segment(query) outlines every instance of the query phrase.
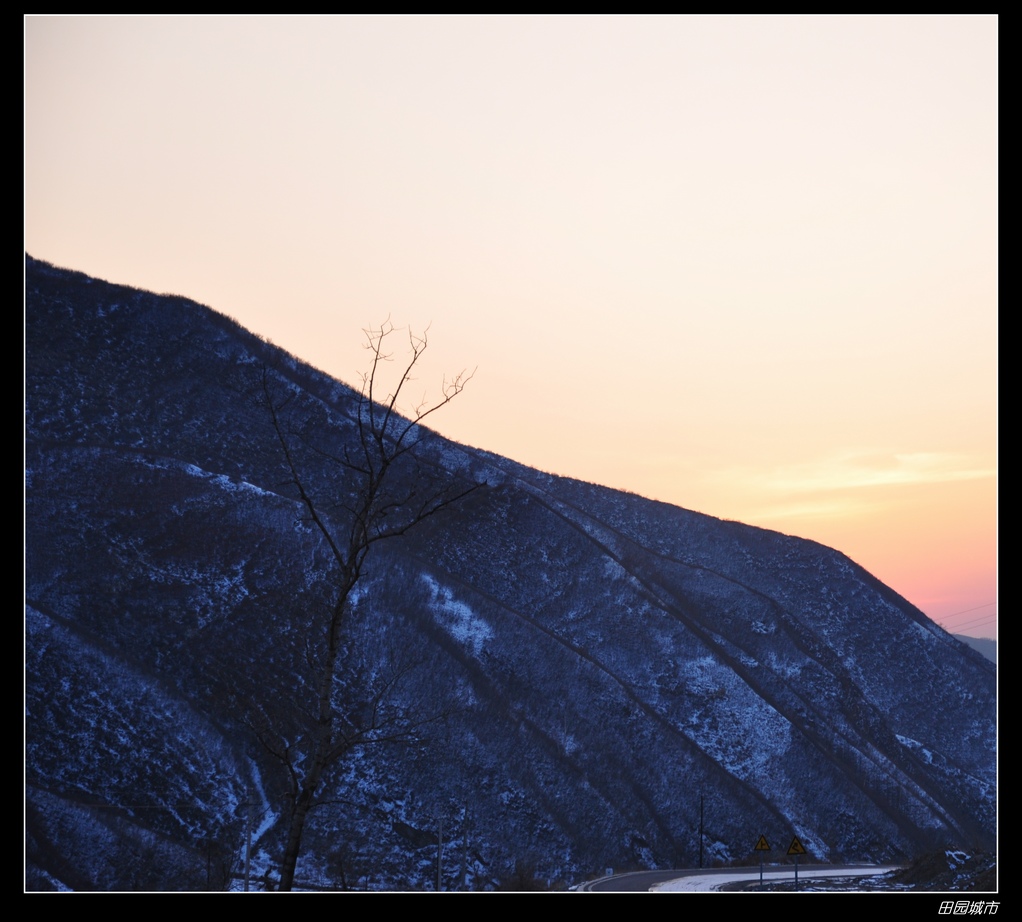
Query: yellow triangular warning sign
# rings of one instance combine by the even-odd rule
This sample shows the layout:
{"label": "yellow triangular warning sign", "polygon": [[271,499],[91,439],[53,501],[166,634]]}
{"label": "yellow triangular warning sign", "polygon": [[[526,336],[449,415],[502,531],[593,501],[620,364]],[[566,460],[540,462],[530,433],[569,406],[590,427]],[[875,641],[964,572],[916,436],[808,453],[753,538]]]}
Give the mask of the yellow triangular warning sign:
{"label": "yellow triangular warning sign", "polygon": [[761,835],[754,848],[754,850],[763,851],[767,851],[771,849],[765,838],[765,836]]}
{"label": "yellow triangular warning sign", "polygon": [[806,850],[796,835],[790,845],[787,852],[788,855],[801,855],[806,854]]}

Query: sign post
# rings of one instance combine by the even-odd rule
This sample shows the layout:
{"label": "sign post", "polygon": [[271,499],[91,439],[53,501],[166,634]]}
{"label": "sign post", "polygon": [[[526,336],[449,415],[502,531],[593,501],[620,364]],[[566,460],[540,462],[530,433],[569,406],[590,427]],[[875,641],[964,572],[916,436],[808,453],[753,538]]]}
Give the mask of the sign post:
{"label": "sign post", "polygon": [[788,856],[794,856],[795,860],[795,868],[794,887],[796,893],[798,889],[798,859],[799,855],[803,855],[807,852],[797,836],[794,836],[787,852]]}
{"label": "sign post", "polygon": [[760,864],[760,890],[763,890],[763,853],[770,850],[770,847],[764,835],[761,835],[758,840],[754,848],[755,851],[759,852]]}

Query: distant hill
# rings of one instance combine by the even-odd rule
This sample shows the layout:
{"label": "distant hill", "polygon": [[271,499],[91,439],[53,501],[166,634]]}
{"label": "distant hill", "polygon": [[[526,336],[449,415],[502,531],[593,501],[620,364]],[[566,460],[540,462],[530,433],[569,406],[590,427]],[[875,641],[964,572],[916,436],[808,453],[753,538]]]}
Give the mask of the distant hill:
{"label": "distant hill", "polygon": [[[479,483],[466,500],[371,553],[343,646],[333,700],[348,716],[352,739],[367,727],[416,728],[350,752],[330,775],[312,818],[297,876],[303,886],[432,888],[441,834],[443,888],[493,889],[526,865],[540,881],[574,881],[606,869],[747,861],[760,834],[777,844],[797,835],[814,859],[884,861],[945,847],[993,847],[996,833],[996,669],[843,554],[820,545],[536,470],[428,433],[396,475],[410,503],[423,490]],[[190,889],[225,886],[237,872],[250,809],[259,886],[271,886],[280,860],[288,787],[305,768],[289,748],[315,707],[314,672],[334,591],[330,558],[292,486],[265,400],[279,394],[303,478],[334,522],[343,524],[357,478],[336,459],[357,458],[352,391],[198,303],[108,283],[26,259],[26,876],[28,889]]]}
{"label": "distant hill", "polygon": [[997,660],[997,645],[996,641],[986,638],[977,638],[966,635],[953,635],[959,640],[978,652],[992,662],[996,664]]}

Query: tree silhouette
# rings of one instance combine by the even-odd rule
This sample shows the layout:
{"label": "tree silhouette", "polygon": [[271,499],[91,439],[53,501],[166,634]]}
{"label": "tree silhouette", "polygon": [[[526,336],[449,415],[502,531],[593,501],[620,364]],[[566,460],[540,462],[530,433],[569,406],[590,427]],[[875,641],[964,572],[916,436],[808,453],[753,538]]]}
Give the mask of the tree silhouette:
{"label": "tree silhouette", "polygon": [[409,666],[402,667],[373,688],[367,700],[345,707],[335,694],[344,632],[367,557],[377,543],[403,535],[420,523],[464,498],[482,484],[438,480],[422,473],[414,455],[423,435],[422,422],[455,399],[475,373],[463,372],[443,382],[439,399],[415,404],[408,415],[402,415],[398,405],[428,344],[426,334],[408,333],[408,350],[398,371],[396,384],[387,391],[384,368],[395,356],[387,351],[398,329],[388,320],[378,328],[364,330],[371,363],[363,378],[355,413],[357,437],[335,454],[312,448],[343,470],[349,489],[326,502],[300,467],[297,445],[313,446],[291,428],[287,410],[291,397],[275,401],[268,372],[263,373],[263,393],[293,487],[329,551],[333,597],[324,633],[312,658],[316,697],[303,729],[294,734],[278,732],[266,725],[256,730],[263,745],[287,770],[290,794],[287,837],[278,889],[291,890],[307,820],[330,768],[356,747],[407,737],[417,726],[435,716],[385,706],[387,695]]}

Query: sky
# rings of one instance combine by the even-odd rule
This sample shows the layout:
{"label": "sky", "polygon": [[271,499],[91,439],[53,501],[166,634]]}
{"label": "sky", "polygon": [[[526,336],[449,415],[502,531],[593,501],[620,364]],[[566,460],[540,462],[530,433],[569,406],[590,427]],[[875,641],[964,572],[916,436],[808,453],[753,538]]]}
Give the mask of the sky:
{"label": "sky", "polygon": [[356,384],[367,367],[362,329],[390,320],[430,337],[418,384],[424,396],[437,395],[444,375],[476,370],[464,393],[430,420],[443,435],[536,467],[828,544],[844,552],[951,631],[996,638],[997,558],[997,16],[976,16],[268,17],[25,17],[25,247],[34,257],[116,282],[185,296],[211,306],[341,380]]}

